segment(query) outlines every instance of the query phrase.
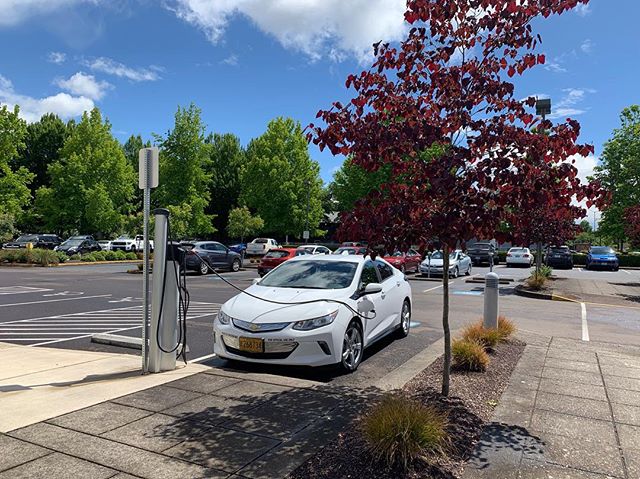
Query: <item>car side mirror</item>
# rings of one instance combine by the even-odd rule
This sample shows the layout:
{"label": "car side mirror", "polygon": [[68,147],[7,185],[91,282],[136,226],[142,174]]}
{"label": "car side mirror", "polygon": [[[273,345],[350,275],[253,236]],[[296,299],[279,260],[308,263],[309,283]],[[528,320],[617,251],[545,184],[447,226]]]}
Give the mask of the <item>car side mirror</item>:
{"label": "car side mirror", "polygon": [[381,292],[382,292],[382,285],[378,283],[370,283],[366,285],[364,289],[361,293],[361,295],[368,295],[375,294]]}

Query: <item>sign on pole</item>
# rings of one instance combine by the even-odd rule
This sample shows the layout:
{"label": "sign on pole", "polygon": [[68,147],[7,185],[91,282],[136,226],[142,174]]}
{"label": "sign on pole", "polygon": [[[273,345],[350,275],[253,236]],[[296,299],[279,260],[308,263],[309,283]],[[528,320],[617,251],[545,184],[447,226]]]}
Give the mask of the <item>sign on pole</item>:
{"label": "sign on pole", "polygon": [[142,368],[143,374],[148,372],[148,333],[150,321],[149,307],[150,279],[149,275],[150,271],[150,263],[149,258],[150,254],[149,241],[150,192],[150,189],[158,186],[159,176],[159,151],[157,147],[151,148],[144,148],[139,151],[139,188],[144,190],[143,222],[144,250],[143,273],[143,315],[142,340]]}
{"label": "sign on pole", "polygon": [[304,240],[308,240],[310,237],[309,230],[305,230],[304,232],[303,230],[303,238]]}

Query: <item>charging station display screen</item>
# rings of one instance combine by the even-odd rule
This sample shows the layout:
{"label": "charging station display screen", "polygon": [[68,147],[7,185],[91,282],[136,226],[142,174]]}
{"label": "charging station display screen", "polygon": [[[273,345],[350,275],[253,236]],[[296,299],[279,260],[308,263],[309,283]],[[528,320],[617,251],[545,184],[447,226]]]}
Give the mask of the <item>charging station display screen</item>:
{"label": "charging station display screen", "polygon": [[343,261],[331,261],[309,260],[307,261],[294,261],[286,262],[266,276],[260,283],[261,286],[288,288],[317,289],[343,289],[349,287],[352,282],[358,267],[358,263]]}

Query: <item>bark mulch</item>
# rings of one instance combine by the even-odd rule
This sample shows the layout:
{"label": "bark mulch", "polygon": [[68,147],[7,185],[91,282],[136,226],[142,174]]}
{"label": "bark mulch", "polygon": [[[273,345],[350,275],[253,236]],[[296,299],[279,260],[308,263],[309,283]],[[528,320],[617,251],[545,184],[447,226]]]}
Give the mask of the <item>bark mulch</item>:
{"label": "bark mulch", "polygon": [[465,463],[471,455],[480,436],[483,427],[489,420],[526,345],[518,340],[511,340],[498,346],[490,356],[491,362],[486,372],[478,373],[452,371],[449,398],[440,395],[443,359],[439,358],[403,388],[401,392],[425,404],[435,406],[448,414],[450,443],[445,454],[414,462],[407,473],[395,468],[390,469],[379,463],[367,450],[367,446],[359,432],[359,418],[355,419],[352,425],[342,432],[334,442],[326,446],[289,475],[288,479],[335,479],[348,478],[413,479],[421,478],[454,479],[460,477]]}

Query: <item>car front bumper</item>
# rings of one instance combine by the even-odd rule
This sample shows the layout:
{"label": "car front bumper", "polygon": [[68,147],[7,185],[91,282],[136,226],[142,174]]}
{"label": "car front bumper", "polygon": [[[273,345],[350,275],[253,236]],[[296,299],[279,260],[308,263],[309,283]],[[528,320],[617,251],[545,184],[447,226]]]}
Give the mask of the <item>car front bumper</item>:
{"label": "car front bumper", "polygon": [[518,265],[529,265],[533,262],[533,258],[529,257],[530,258],[519,257],[521,258],[511,257],[507,257],[506,260],[507,265],[511,264]]}
{"label": "car front bumper", "polygon": [[[336,323],[310,331],[300,331],[294,330],[289,326],[282,331],[272,332],[253,333],[237,328],[233,324],[223,325],[216,319],[214,323],[213,334],[213,348],[216,355],[223,358],[255,363],[315,367],[335,364],[341,361],[342,341],[343,334],[338,334]],[[244,351],[240,350],[239,340],[241,338],[262,339],[264,342],[264,349],[262,353]]]}

